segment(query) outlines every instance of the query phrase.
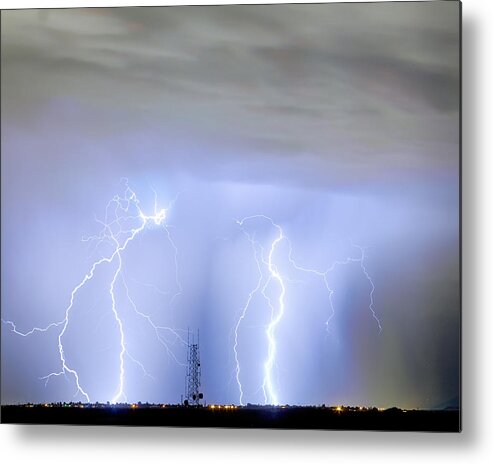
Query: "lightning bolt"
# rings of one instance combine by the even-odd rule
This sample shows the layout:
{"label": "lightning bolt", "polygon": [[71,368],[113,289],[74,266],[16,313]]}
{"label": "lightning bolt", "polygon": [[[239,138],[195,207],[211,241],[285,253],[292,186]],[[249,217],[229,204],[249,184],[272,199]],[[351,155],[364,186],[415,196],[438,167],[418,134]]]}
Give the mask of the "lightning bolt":
{"label": "lightning bolt", "polygon": [[370,301],[369,308],[373,318],[376,322],[379,329],[379,333],[383,332],[382,331],[382,327],[381,322],[376,313],[374,309],[374,301],[373,297],[375,289],[375,286],[373,281],[367,270],[364,262],[366,257],[365,248],[362,247],[351,242],[353,246],[357,248],[361,251],[361,255],[360,259],[355,261],[359,262],[361,267],[362,271],[370,284],[371,288],[369,295]]}
{"label": "lightning bolt", "polygon": [[[236,367],[236,378],[240,394],[240,404],[243,404],[243,398],[244,394],[242,384],[240,378],[241,369],[238,355],[239,331],[241,324],[245,318],[252,300],[255,295],[260,292],[268,304],[270,311],[270,321],[267,326],[266,331],[266,335],[268,342],[268,353],[267,358],[264,364],[264,379],[262,385],[262,389],[265,403],[274,404],[278,404],[278,400],[273,383],[273,370],[275,362],[277,347],[275,333],[277,326],[282,319],[284,312],[284,306],[285,286],[283,277],[277,268],[273,260],[276,249],[282,240],[285,238],[281,227],[275,223],[272,219],[264,215],[254,215],[243,218],[242,220],[236,221],[247,238],[250,242],[254,251],[255,260],[259,274],[259,279],[256,286],[249,294],[246,304],[242,309],[234,330],[235,336],[235,341],[234,348]],[[254,220],[255,219],[261,219],[269,221],[273,227],[277,229],[277,235],[270,245],[267,260],[264,256],[264,249],[254,237],[245,230],[243,226],[246,221]],[[280,290],[278,299],[276,305],[266,293],[269,286],[272,282],[276,282]],[[262,263],[266,266],[269,273],[265,280],[262,271]]]}
{"label": "lightning bolt", "polygon": [[50,380],[57,377],[69,375],[73,377],[76,387],[74,398],[78,395],[87,401],[91,401],[88,393],[82,386],[78,372],[66,359],[63,340],[70,322],[70,318],[78,292],[82,288],[93,279],[98,269],[104,265],[115,265],[109,288],[109,293],[111,301],[111,309],[119,334],[119,374],[116,391],[112,399],[114,403],[127,398],[124,391],[125,375],[125,362],[126,358],[138,365],[146,376],[152,377],[147,371],[142,363],[130,354],[126,342],[124,325],[118,309],[115,287],[118,281],[122,283],[126,291],[126,295],[136,313],[150,324],[159,340],[176,361],[178,361],[170,348],[167,340],[161,335],[161,331],[168,331],[174,335],[175,340],[185,344],[177,330],[155,324],[150,316],[137,309],[136,305],[130,296],[123,269],[123,256],[125,251],[134,239],[146,229],[154,226],[163,227],[166,232],[167,238],[174,251],[175,276],[177,289],[171,300],[171,304],[183,291],[178,279],[178,250],[172,239],[166,219],[169,208],[158,208],[156,191],[154,194],[154,211],[150,214],[145,214],[140,206],[140,202],[136,194],[130,187],[127,179],[122,179],[124,186],[124,196],[115,195],[108,203],[106,207],[104,221],[96,219],[103,227],[100,234],[82,239],[88,242],[96,242],[95,252],[104,244],[111,245],[112,252],[94,261],[89,270],[78,284],[71,291],[68,305],[65,309],[63,319],[51,323],[44,327],[36,327],[24,332],[19,330],[13,321],[1,320],[10,327],[12,332],[23,337],[27,337],[37,333],[43,333],[55,328],[61,329],[58,335],[58,350],[61,367],[59,371],[53,372],[41,378],[47,385]]}
{"label": "lightning bolt", "polygon": [[[283,317],[285,309],[284,302],[284,298],[286,291],[284,282],[282,277],[273,261],[273,256],[278,244],[284,239],[283,231],[279,226],[275,225],[278,229],[279,235],[272,241],[268,257],[268,269],[272,280],[277,282],[280,290],[279,293],[277,311],[269,297],[267,297],[271,311],[271,320],[266,329],[266,334],[268,341],[268,357],[264,364],[264,380],[262,386],[264,394],[265,402],[276,405],[279,404],[276,392],[275,391],[272,378],[272,373],[275,362],[277,347],[275,336],[275,330]],[[262,293],[265,297],[265,291],[270,281],[263,288]]]}
{"label": "lightning bolt", "polygon": [[[236,222],[251,244],[258,273],[257,285],[251,290],[244,306],[242,307],[234,329],[234,343],[233,347],[235,362],[236,380],[240,394],[239,401],[243,405],[244,390],[241,380],[241,368],[239,358],[239,332],[242,324],[247,315],[248,310],[255,295],[260,293],[266,301],[270,311],[270,320],[266,327],[265,332],[268,345],[267,356],[263,366],[263,381],[261,386],[264,396],[264,403],[275,405],[279,404],[278,395],[274,386],[273,375],[277,351],[277,343],[275,335],[277,327],[281,321],[285,312],[286,279],[281,273],[275,263],[274,256],[280,243],[284,240],[288,245],[288,261],[294,269],[315,276],[321,280],[327,292],[330,310],[326,325],[328,331],[330,323],[335,314],[333,299],[334,292],[329,283],[329,275],[338,267],[358,262],[363,274],[370,284],[369,301],[369,310],[378,327],[379,334],[382,330],[382,326],[374,308],[374,297],[375,285],[365,265],[365,248],[351,242],[351,245],[360,251],[360,257],[348,257],[343,260],[334,262],[324,270],[310,268],[299,265],[293,257],[293,244],[286,236],[281,226],[268,216],[260,214],[246,217]],[[267,258],[264,257],[264,249],[256,238],[244,228],[245,222],[256,219],[268,221],[276,230],[277,234],[270,244]],[[278,297],[275,303],[271,298],[266,292],[272,282],[275,282],[278,289]],[[261,267],[267,268],[268,274],[266,278]]]}
{"label": "lightning bolt", "polygon": [[375,286],[373,280],[369,274],[364,263],[366,257],[365,248],[355,244],[351,240],[351,245],[360,251],[360,258],[349,257],[340,261],[334,261],[330,267],[323,271],[304,267],[298,265],[292,256],[293,252],[292,244],[288,239],[289,245],[289,254],[288,259],[294,268],[300,271],[312,274],[322,279],[324,285],[327,291],[329,300],[330,312],[329,317],[326,322],[327,331],[329,329],[330,323],[335,314],[335,312],[332,297],[335,291],[329,286],[328,275],[335,270],[336,267],[343,266],[353,263],[359,263],[362,271],[365,277],[368,281],[370,285],[369,300],[370,300],[369,309],[376,323],[380,334],[382,330],[381,322],[374,309],[374,302],[373,295],[375,290]]}
{"label": "lightning bolt", "polygon": [[[240,405],[243,405],[243,398],[244,394],[242,384],[240,379],[241,371],[238,351],[239,337],[238,333],[241,325],[246,315],[252,300],[261,288],[264,277],[262,272],[261,263],[261,259],[259,255],[259,249],[262,253],[263,250],[260,244],[242,228],[243,233],[245,234],[251,245],[253,250],[255,262],[256,262],[259,278],[256,286],[249,294],[246,302],[240,313],[240,315],[234,329],[234,343],[233,347],[235,360],[236,364],[235,375],[240,394],[239,399]],[[241,228],[242,222],[238,221],[237,222]]]}

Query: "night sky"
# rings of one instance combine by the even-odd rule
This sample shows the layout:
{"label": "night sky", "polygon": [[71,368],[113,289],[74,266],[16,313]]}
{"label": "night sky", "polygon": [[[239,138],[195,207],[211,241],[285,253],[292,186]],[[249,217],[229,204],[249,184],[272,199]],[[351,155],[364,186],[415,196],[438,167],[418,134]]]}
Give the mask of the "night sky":
{"label": "night sky", "polygon": [[[344,404],[430,408],[456,402],[459,394],[460,317],[459,236],[459,2],[412,3],[189,7],[3,11],[1,17],[1,344],[1,403],[84,400],[70,371],[45,381],[41,377],[62,371],[58,342],[61,326],[24,337],[12,331],[12,321],[20,333],[63,320],[72,292],[97,260],[112,254],[115,244],[83,240],[101,232],[106,206],[116,194],[125,197],[127,180],[145,216],[168,207],[164,224],[149,223],[122,253],[122,272],[114,284],[115,305],[125,333],[124,394],[128,401],[179,402],[185,386],[186,330],[200,330],[203,393],[209,403],[240,403],[234,347],[236,325],[261,273],[268,276],[267,254],[279,230],[269,221],[259,217],[237,224],[246,216],[265,215],[282,228],[284,236],[271,258],[285,285],[284,312],[275,329],[276,352],[272,378],[279,404]],[[110,288],[116,262],[102,265],[76,296],[62,341],[67,365],[78,373],[80,384],[93,401],[111,401],[119,387],[120,337],[111,302]],[[265,403],[262,387],[269,347],[266,329],[278,312],[279,284],[272,280],[263,293],[255,293],[237,334],[237,352],[244,403]],[[319,275],[296,269],[289,261],[289,242],[298,267],[324,271],[337,261],[352,259],[327,274],[333,300]],[[265,262],[257,266],[254,250],[263,250]]]}

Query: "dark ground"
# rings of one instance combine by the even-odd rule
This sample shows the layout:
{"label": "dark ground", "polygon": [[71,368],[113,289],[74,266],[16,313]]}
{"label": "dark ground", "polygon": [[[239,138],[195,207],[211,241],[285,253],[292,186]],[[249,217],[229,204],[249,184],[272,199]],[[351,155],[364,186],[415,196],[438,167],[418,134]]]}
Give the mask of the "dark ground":
{"label": "dark ground", "polygon": [[61,405],[46,407],[41,405],[27,406],[17,406],[3,405],[1,409],[1,423],[108,425],[212,427],[306,429],[416,431],[457,432],[461,430],[459,410],[423,411],[418,410],[404,411],[394,408],[382,411],[374,409],[360,411],[356,408],[349,408],[339,412],[332,408],[300,407],[273,407],[265,406],[259,407],[217,408],[203,407],[197,408],[177,406],[165,406],[113,407],[109,406],[89,407],[65,406]]}

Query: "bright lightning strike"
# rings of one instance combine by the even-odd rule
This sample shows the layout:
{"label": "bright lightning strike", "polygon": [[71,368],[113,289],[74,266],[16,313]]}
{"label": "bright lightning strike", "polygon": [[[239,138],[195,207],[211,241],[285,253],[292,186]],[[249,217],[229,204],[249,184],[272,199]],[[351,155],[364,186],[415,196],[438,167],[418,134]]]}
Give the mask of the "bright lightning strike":
{"label": "bright lightning strike", "polygon": [[[240,394],[239,401],[243,405],[244,390],[241,380],[241,370],[238,351],[239,347],[239,331],[254,297],[259,292],[266,301],[270,311],[270,320],[266,327],[265,332],[268,345],[267,356],[263,366],[263,381],[261,387],[263,391],[265,404],[279,405],[278,395],[274,384],[273,377],[277,351],[276,330],[283,317],[285,310],[286,280],[282,275],[275,263],[274,256],[280,243],[285,240],[288,245],[288,261],[295,270],[314,275],[321,279],[328,294],[330,312],[326,324],[328,330],[330,322],[335,313],[332,297],[335,291],[330,287],[328,276],[338,266],[347,265],[351,263],[359,263],[363,273],[370,285],[369,302],[369,309],[381,333],[382,329],[381,323],[375,311],[373,295],[375,290],[375,285],[365,266],[365,249],[351,242],[352,246],[360,250],[360,258],[349,257],[341,261],[335,261],[331,266],[324,270],[312,269],[298,265],[293,257],[293,247],[291,242],[285,235],[281,226],[275,223],[272,218],[264,215],[252,215],[236,221],[252,246],[255,261],[258,271],[258,278],[257,285],[251,291],[242,309],[234,329],[234,344],[233,348],[236,365],[236,380]],[[270,244],[267,258],[264,257],[264,247],[244,227],[245,222],[253,220],[266,220],[276,229],[277,234]],[[272,301],[271,297],[266,294],[266,290],[274,281],[278,289],[278,297],[276,302]],[[267,269],[267,277],[263,273],[262,268]]]}
{"label": "bright lightning strike", "polygon": [[[273,305],[269,297],[268,299],[271,310],[271,320],[267,327],[266,334],[268,341],[268,356],[264,366],[264,380],[262,387],[266,401],[271,404],[279,404],[276,392],[273,384],[272,375],[276,357],[277,345],[275,337],[275,331],[284,314],[285,307],[284,304],[284,298],[286,290],[283,279],[276,266],[273,262],[273,256],[278,244],[283,240],[284,236],[281,228],[278,226],[279,235],[274,240],[271,245],[268,257],[268,267],[270,275],[277,282],[280,289],[277,310]],[[265,295],[266,285],[261,292]]]}
{"label": "bright lightning strike", "polygon": [[[240,404],[243,404],[243,397],[244,393],[240,378],[241,371],[238,356],[238,334],[241,324],[245,317],[254,295],[259,291],[267,302],[270,310],[270,321],[266,329],[266,335],[268,342],[268,353],[267,358],[264,364],[264,379],[262,385],[265,403],[274,404],[278,404],[278,400],[273,381],[273,370],[275,363],[277,347],[275,333],[277,326],[282,319],[284,312],[284,306],[285,286],[283,278],[274,262],[274,256],[276,249],[281,241],[285,238],[281,227],[274,223],[272,219],[264,215],[253,215],[236,222],[240,227],[252,245],[254,252],[256,262],[259,272],[259,279],[256,287],[251,291],[235,327],[235,342],[234,347],[236,366],[236,378],[240,393]],[[260,244],[243,228],[244,222],[255,219],[261,219],[268,220],[277,230],[277,237],[271,242],[267,260],[264,257],[264,250]],[[279,297],[276,305],[273,303],[270,297],[265,293],[272,281],[276,282],[279,289]],[[262,286],[263,276],[261,268],[261,262],[266,265],[269,272],[268,277]]]}
{"label": "bright lightning strike", "polygon": [[139,366],[146,376],[152,377],[147,371],[142,363],[130,354],[126,342],[124,323],[120,315],[115,289],[117,282],[121,281],[126,289],[126,295],[136,313],[150,324],[157,336],[160,342],[174,359],[178,361],[169,346],[168,341],[162,336],[161,331],[168,331],[173,334],[175,342],[185,343],[176,330],[168,327],[160,326],[154,323],[150,316],[138,310],[134,302],[130,297],[129,290],[124,277],[123,266],[124,252],[133,240],[147,228],[154,226],[161,226],[166,230],[167,239],[174,251],[175,276],[178,290],[173,296],[172,301],[183,291],[178,280],[177,262],[178,258],[178,250],[171,237],[168,224],[166,223],[168,208],[157,208],[157,196],[154,191],[154,211],[148,215],[141,209],[140,204],[135,192],[129,187],[127,179],[123,179],[125,189],[123,196],[116,195],[107,203],[104,221],[96,220],[104,226],[100,234],[82,240],[96,243],[96,250],[103,244],[110,245],[112,252],[94,261],[88,272],[78,284],[71,291],[68,305],[65,309],[63,319],[51,323],[45,327],[36,327],[24,332],[19,330],[13,321],[1,321],[11,327],[12,332],[24,338],[40,332],[46,332],[53,328],[61,329],[58,335],[58,348],[61,367],[59,371],[50,373],[42,378],[46,384],[54,377],[72,375],[76,388],[74,396],[79,395],[87,401],[91,401],[88,393],[82,386],[78,372],[66,359],[63,341],[78,292],[88,282],[93,279],[97,270],[104,265],[115,267],[110,283],[109,290],[111,301],[111,309],[119,334],[119,373],[116,390],[111,402],[117,402],[126,398],[124,389],[125,379],[125,363],[126,357]]}

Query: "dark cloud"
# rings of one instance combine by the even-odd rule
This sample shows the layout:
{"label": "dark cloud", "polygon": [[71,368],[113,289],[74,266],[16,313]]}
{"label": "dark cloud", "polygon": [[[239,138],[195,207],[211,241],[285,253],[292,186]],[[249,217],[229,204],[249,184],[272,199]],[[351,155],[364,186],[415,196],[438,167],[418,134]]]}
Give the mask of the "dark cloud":
{"label": "dark cloud", "polygon": [[[9,116],[4,122],[37,118],[52,97],[70,96],[85,105],[116,110],[123,114],[129,127],[140,128],[150,113],[156,122],[166,124],[171,118],[183,130],[198,127],[203,137],[245,142],[259,156],[278,156],[287,152],[313,156],[328,167],[340,166],[341,173],[359,158],[371,156],[373,168],[368,174],[388,166],[396,169],[409,168],[407,157],[412,156],[421,168],[430,161],[430,146],[444,167],[454,167],[458,159],[441,137],[444,130],[454,136],[458,123],[458,7],[454,2],[350,5],[235,6],[170,8],[138,8],[34,11],[13,11],[2,14],[2,107]],[[83,125],[101,130],[101,121],[90,118]],[[413,153],[403,158],[398,154],[408,150],[409,139],[413,144]],[[339,146],[354,154],[341,158]],[[438,127],[436,137],[429,130],[429,126]]]}

